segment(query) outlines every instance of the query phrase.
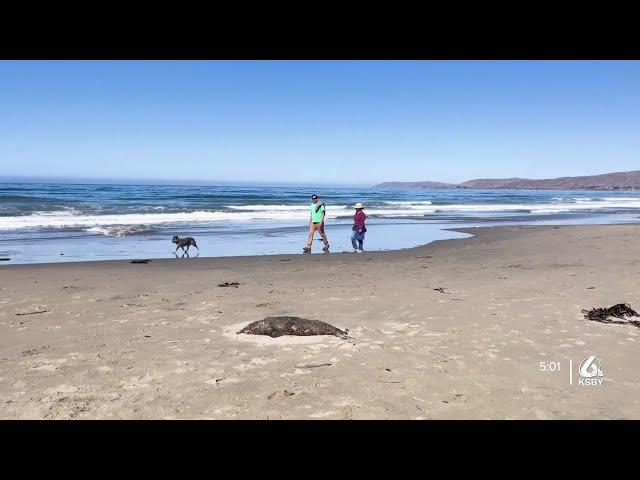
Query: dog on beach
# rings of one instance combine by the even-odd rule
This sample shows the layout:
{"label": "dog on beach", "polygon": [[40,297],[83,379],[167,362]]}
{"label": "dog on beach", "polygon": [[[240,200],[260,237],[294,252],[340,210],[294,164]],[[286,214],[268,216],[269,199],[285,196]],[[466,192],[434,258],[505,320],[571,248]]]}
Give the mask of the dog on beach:
{"label": "dog on beach", "polygon": [[191,237],[185,237],[181,238],[177,235],[175,235],[172,240],[172,243],[175,243],[177,245],[174,254],[181,247],[184,252],[188,254],[189,247],[194,246],[199,252],[199,248],[197,247],[195,239]]}

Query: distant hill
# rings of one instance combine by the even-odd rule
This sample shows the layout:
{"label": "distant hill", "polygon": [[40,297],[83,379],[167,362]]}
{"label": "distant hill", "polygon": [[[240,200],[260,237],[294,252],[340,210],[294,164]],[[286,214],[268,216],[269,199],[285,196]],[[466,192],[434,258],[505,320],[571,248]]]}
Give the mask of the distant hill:
{"label": "distant hill", "polygon": [[527,181],[527,179],[517,178],[509,178],[507,179],[480,179],[470,180],[457,185],[457,186],[461,187],[470,188],[502,188],[506,185],[516,182]]}
{"label": "distant hill", "polygon": [[439,188],[456,188],[456,185],[448,183],[427,181],[421,182],[385,182],[374,186],[374,188],[390,188],[405,189],[426,188],[430,189]]}
{"label": "distant hill", "polygon": [[374,186],[373,188],[456,188],[483,189],[560,189],[567,190],[576,189],[599,190],[633,190],[640,189],[640,171],[630,171],[588,176],[564,177],[549,179],[539,179],[535,180],[518,178],[498,179],[479,179],[471,180],[458,184],[450,184],[439,182],[387,182]]}

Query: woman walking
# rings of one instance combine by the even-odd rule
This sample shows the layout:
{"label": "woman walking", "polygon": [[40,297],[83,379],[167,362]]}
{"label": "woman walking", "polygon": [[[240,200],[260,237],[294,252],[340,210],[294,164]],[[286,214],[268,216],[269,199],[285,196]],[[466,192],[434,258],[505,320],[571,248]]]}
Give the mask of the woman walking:
{"label": "woman walking", "polygon": [[367,216],[364,212],[364,206],[359,202],[354,205],[354,207],[356,210],[354,217],[354,224],[352,228],[352,233],[351,240],[353,248],[353,253],[363,253],[363,243],[366,230],[365,224],[365,220]]}

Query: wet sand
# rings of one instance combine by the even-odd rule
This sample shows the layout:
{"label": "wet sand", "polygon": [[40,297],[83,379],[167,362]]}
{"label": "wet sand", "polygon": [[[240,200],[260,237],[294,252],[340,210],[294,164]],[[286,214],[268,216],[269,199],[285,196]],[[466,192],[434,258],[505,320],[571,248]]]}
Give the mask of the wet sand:
{"label": "wet sand", "polygon": [[[422,247],[390,252],[155,260],[145,265],[126,261],[0,266],[0,419],[46,418],[347,419],[577,419],[640,418],[640,388],[637,366],[640,361],[640,329],[629,325],[607,325],[584,320],[580,309],[626,303],[640,311],[640,225],[478,228],[461,230],[476,235],[472,238],[440,241]],[[333,337],[258,337],[235,334],[243,326],[265,316],[290,315],[321,320],[350,331],[353,343]],[[595,387],[579,385],[578,365],[588,355],[597,355],[602,361],[604,384]],[[540,362],[560,362],[560,372],[540,371]],[[216,286],[224,282],[240,282],[238,288]],[[573,385],[569,384],[569,359],[573,362]]]}

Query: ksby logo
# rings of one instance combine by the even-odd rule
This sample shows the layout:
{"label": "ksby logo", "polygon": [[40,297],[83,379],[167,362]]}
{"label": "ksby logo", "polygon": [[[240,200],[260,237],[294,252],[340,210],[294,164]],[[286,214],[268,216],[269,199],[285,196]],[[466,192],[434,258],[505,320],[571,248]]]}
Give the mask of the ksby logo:
{"label": "ksby logo", "polygon": [[604,380],[604,376],[602,367],[602,363],[597,357],[592,355],[584,359],[581,363],[579,369],[580,377],[578,384],[584,386],[601,386]]}

